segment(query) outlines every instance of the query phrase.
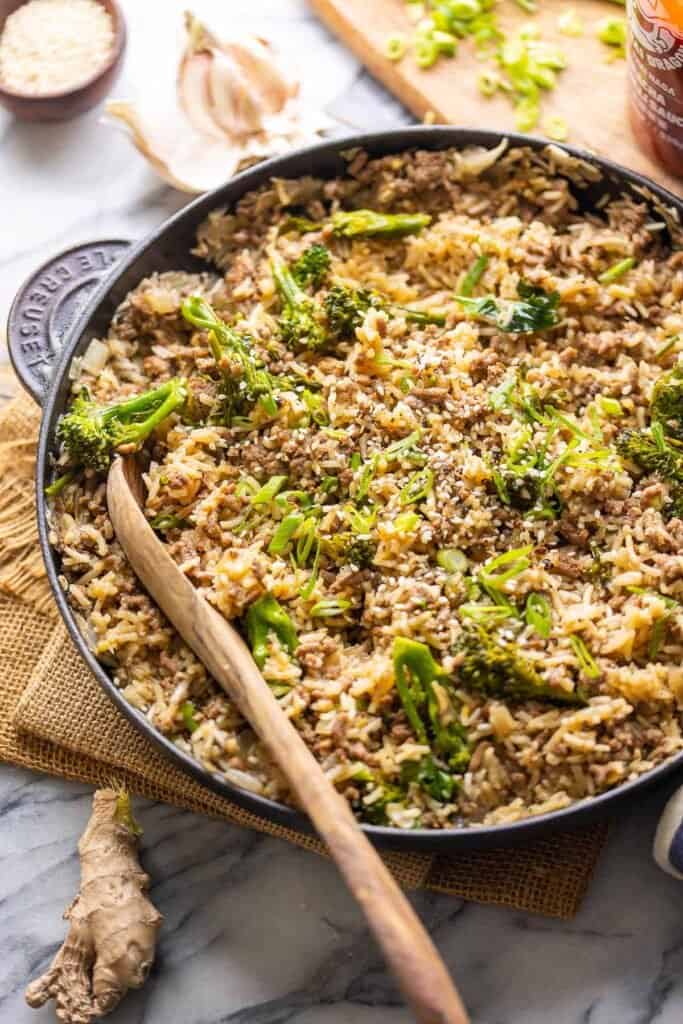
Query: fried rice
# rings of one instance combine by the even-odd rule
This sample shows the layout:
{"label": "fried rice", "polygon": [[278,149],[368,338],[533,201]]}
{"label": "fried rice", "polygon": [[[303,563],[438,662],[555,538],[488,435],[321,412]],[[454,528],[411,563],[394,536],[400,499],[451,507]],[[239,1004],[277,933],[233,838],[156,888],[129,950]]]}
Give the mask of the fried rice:
{"label": "fried rice", "polygon": [[[683,521],[670,513],[670,484],[620,457],[615,443],[623,430],[645,428],[654,384],[676,361],[683,281],[679,231],[669,214],[635,194],[606,200],[596,212],[582,213],[578,199],[598,172],[551,146],[542,152],[502,146],[495,152],[420,151],[377,159],[349,152],[347,173],[336,180],[277,180],[243,197],[234,210],[215,210],[198,230],[196,254],[207,262],[206,273],[166,272],[142,281],[118,309],[108,333],[73,364],[73,388],[107,404],[177,376],[187,379],[192,409],[170,417],[145,445],[146,516],[157,524],[178,566],[206,598],[244,632],[247,611],[266,594],[276,599],[296,631],[292,649],[271,629],[262,670],[286,713],[360,819],[408,829],[503,823],[561,808],[635,778],[680,751],[683,686]],[[292,801],[282,774],[226,696],[141,588],[113,536],[101,472],[79,471],[51,504],[51,541],[61,557],[61,581],[90,645],[127,699],[180,748],[237,786],[285,802]],[[381,295],[350,336],[316,352],[286,347],[278,324],[282,308],[269,263],[275,251],[290,265],[314,242],[331,252],[331,272],[318,297],[336,283]],[[185,298],[203,295],[226,322],[249,334],[265,368],[295,384],[278,392],[275,412],[255,404],[234,419],[219,415],[221,380],[206,337],[181,315]],[[546,688],[541,697],[475,688],[464,674],[463,637],[473,632],[513,649]],[[512,309],[521,285],[547,296],[558,292],[557,321],[548,329],[514,334],[456,297],[478,257],[481,274],[471,293]],[[444,674],[425,728],[419,729],[396,685],[395,639],[424,643]],[[352,208],[431,214],[431,224],[403,238],[343,238],[329,230],[333,211]],[[456,771],[434,739],[438,716],[443,727],[456,720],[468,756]],[[552,472],[552,496],[538,499],[530,466],[541,452]],[[411,771],[427,759],[454,782],[440,793]],[[394,306],[440,313],[445,323],[414,323]],[[275,555],[272,538],[288,514],[295,530]],[[292,212],[315,223],[302,232],[290,227]],[[624,259],[629,269],[610,280],[609,269]]]}

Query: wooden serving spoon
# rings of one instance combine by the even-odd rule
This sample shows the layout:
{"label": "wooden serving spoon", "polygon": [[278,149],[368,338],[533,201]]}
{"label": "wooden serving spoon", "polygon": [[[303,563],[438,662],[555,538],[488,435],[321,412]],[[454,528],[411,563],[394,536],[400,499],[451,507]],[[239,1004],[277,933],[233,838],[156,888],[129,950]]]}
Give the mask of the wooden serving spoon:
{"label": "wooden serving spoon", "polygon": [[433,943],[410,904],[358,824],[346,800],[336,790],[288,717],[284,714],[238,633],[196,590],[175,563],[150,526],[140,507],[144,487],[134,459],[116,459],[110,469],[107,488],[109,514],[118,540],[136,574],[177,631],[210,671],[272,754],[335,861],[383,951],[419,1024],[469,1024],[469,1019],[455,987]]}

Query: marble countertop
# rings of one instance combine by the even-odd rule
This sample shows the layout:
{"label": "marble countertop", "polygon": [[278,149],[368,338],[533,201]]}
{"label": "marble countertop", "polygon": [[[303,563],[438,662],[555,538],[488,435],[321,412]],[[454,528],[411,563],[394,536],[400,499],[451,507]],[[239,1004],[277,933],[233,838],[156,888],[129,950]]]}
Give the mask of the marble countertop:
{"label": "marble countertop", "polygon": [[[141,804],[144,864],[154,880],[153,899],[165,917],[154,973],[142,991],[132,994],[110,1018],[112,1024],[396,1024],[410,1020],[363,923],[330,863],[286,844],[159,805]],[[679,1024],[683,1017],[683,886],[657,870],[649,856],[653,830],[667,792],[658,791],[639,800],[616,824],[580,915],[566,923],[425,894],[413,899],[457,979],[475,1024]],[[155,178],[128,143],[95,113],[63,126],[21,125],[0,113],[0,321],[21,281],[37,264],[67,244],[102,237],[139,237],[187,200]],[[0,765],[0,1023],[49,1024],[53,1010],[29,1011],[22,998],[26,983],[44,969],[65,934],[61,915],[79,884],[76,843],[89,814],[90,789]],[[280,42],[282,49],[316,85],[317,98],[346,123],[363,130],[407,123],[411,118],[370,79],[309,13],[303,0],[204,0],[192,8],[216,22],[227,17]],[[129,97],[149,87],[150,39],[154,39],[154,78],[173,76],[174,51],[184,4],[177,0],[123,0],[131,35],[126,65],[114,95]]]}

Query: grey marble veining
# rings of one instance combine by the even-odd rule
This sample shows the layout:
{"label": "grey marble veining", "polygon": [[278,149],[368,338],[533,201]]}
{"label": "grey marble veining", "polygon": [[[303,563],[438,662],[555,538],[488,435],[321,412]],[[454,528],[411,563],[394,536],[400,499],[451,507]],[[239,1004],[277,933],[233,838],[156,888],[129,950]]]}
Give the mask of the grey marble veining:
{"label": "grey marble veining", "polygon": [[[155,971],[143,990],[130,996],[111,1018],[113,1024],[282,1024],[390,1024],[410,1020],[359,915],[330,863],[282,842],[141,800],[136,808],[144,827],[144,865],[153,878],[152,898],[165,916]],[[415,894],[413,900],[457,979],[476,1024],[679,1024],[683,1010],[683,891],[678,883],[659,872],[650,859],[651,835],[666,793],[659,792],[628,811],[616,825],[581,912],[572,922],[561,922],[424,893]],[[0,773],[0,1021],[4,1024],[48,1024],[50,1011],[30,1011],[22,1001],[26,980],[43,970],[65,932],[60,913],[74,895],[78,877],[75,845],[89,811],[90,789],[5,768]]]}
{"label": "grey marble veining", "polygon": [[[407,1024],[409,1018],[360,917],[330,863],[281,842],[158,805],[140,803],[137,810],[144,826],[143,857],[153,880],[153,898],[165,917],[154,973],[143,990],[130,996],[110,1020],[115,1024]],[[475,1024],[679,1024],[683,1018],[683,886],[657,870],[649,855],[654,826],[667,793],[661,791],[640,799],[616,824],[582,910],[573,922],[560,922],[422,893],[413,900],[456,976]],[[0,113],[0,319],[4,317],[17,285],[41,261],[63,246],[96,237],[139,237],[187,200],[157,180],[121,135],[105,125],[97,112],[65,126],[22,126]],[[49,1024],[53,1010],[29,1011],[22,998],[26,982],[45,968],[65,933],[61,915],[79,883],[76,844],[89,813],[90,789],[2,766],[0,770],[0,1024]],[[198,0],[192,8],[217,20],[227,15],[278,41],[320,101],[347,126],[365,130],[407,123],[409,116],[361,70],[297,0]],[[182,3],[178,0],[125,0],[132,35],[125,70],[114,94],[127,97],[160,85],[172,74]]]}

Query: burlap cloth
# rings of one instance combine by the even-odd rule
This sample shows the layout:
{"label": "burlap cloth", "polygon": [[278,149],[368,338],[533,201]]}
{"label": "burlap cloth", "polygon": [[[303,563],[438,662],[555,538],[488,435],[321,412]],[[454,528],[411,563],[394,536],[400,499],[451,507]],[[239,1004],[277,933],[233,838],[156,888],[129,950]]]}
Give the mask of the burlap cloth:
{"label": "burlap cloth", "polygon": [[[0,736],[0,760],[96,785],[120,782],[133,793],[249,827],[324,854],[321,842],[268,822],[209,791],[159,753],[110,702],[73,647],[52,600],[38,546],[32,481],[39,412],[30,400],[21,394],[0,411]],[[554,835],[519,846],[483,852],[432,855],[388,852],[382,855],[399,881],[408,888],[422,887],[458,897],[565,918],[575,915],[606,837],[606,824]]]}

